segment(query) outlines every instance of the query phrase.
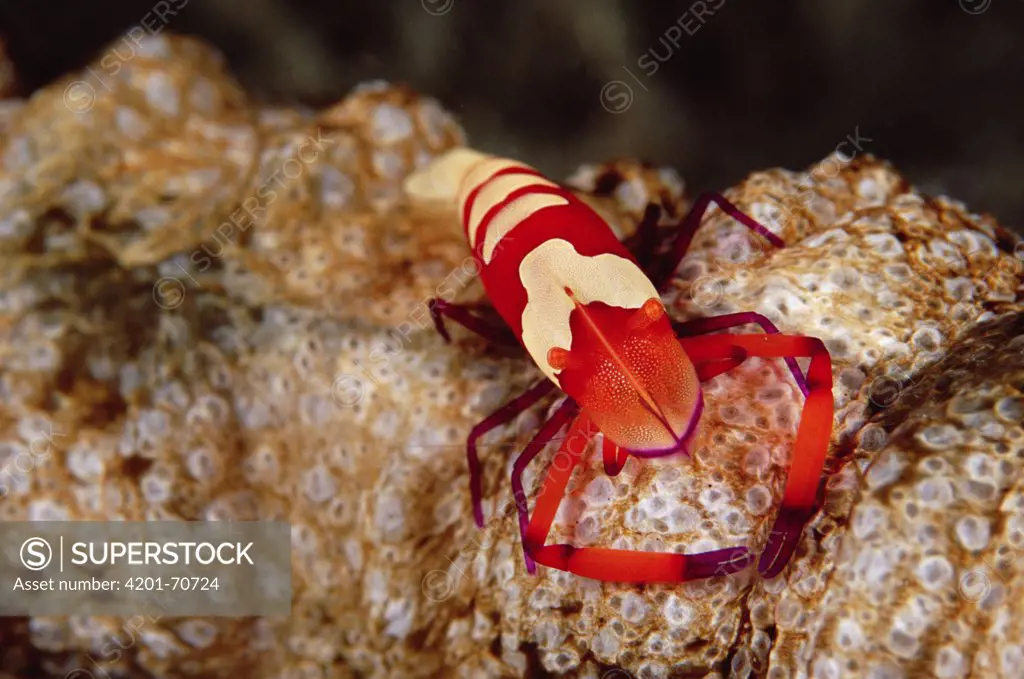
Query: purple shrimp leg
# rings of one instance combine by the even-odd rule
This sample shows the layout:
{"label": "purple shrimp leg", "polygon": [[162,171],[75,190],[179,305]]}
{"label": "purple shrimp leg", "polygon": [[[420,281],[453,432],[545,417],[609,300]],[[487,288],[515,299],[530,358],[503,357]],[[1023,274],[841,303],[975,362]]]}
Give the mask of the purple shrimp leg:
{"label": "purple shrimp leg", "polygon": [[572,418],[578,410],[578,406],[571,398],[567,398],[544,423],[531,441],[514,462],[511,478],[513,494],[517,507],[519,525],[527,570],[531,574],[536,573],[536,565],[534,561],[526,551],[527,542],[526,537],[527,527],[529,523],[528,506],[522,480],[522,475],[528,465]]}
{"label": "purple shrimp leg", "polygon": [[478,423],[472,428],[467,439],[467,458],[470,475],[471,494],[474,517],[477,526],[482,528],[484,524],[482,506],[482,472],[477,450],[477,440],[492,429],[511,421],[517,416],[534,405],[542,398],[553,390],[555,386],[550,380],[545,379],[532,386],[525,392],[506,404]]}
{"label": "purple shrimp leg", "polygon": [[647,271],[652,264],[658,244],[658,223],[662,208],[653,203],[648,203],[643,216],[635,232],[627,241],[627,246],[631,251],[641,269]]}
{"label": "purple shrimp leg", "polygon": [[650,276],[658,291],[663,290],[685,255],[700,225],[703,217],[711,202],[716,203],[724,212],[779,248],[785,247],[784,241],[743,212],[721,195],[716,193],[705,193],[698,197],[679,230],[671,250],[662,264],[650,272]]}
{"label": "purple shrimp leg", "polygon": [[449,343],[451,339],[442,317],[446,316],[475,333],[496,344],[504,346],[521,346],[515,337],[505,328],[496,326],[474,315],[470,306],[451,303],[441,299],[435,298],[429,301],[428,305],[436,330]]}

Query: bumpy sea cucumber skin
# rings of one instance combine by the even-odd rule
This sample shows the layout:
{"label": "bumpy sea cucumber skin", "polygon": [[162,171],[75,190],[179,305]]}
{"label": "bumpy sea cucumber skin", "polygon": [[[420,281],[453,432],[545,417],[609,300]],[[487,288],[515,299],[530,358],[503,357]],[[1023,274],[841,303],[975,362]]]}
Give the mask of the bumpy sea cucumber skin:
{"label": "bumpy sea cucumber skin", "polygon": [[[257,108],[224,71],[219,56],[194,40],[154,36],[87,109],[64,93],[81,73],[0,110],[0,416],[0,471],[31,449],[43,430],[62,434],[25,472],[1,478],[0,519],[284,518],[293,524],[294,598],[292,620],[147,620],[110,674],[213,677],[522,676],[540,671],[595,679],[614,666],[636,677],[705,676],[829,677],[1010,676],[1020,665],[1024,633],[1013,609],[1021,594],[1024,359],[1020,278],[1024,250],[998,225],[949,199],[924,199],[882,161],[832,156],[804,172],[759,171],[725,194],[788,243],[784,251],[765,250],[717,210],[708,217],[665,300],[676,319],[752,309],[765,314],[784,331],[823,337],[834,357],[837,411],[824,508],[811,521],[790,567],[771,582],[747,574],[676,586],[629,586],[594,582],[542,568],[536,578],[525,574],[508,486],[510,459],[537,427],[543,407],[484,440],[486,530],[477,531],[471,517],[463,440],[471,425],[540,376],[524,356],[504,356],[471,339],[446,345],[434,335],[422,300],[442,294],[468,302],[481,297],[456,218],[402,194],[407,173],[465,138],[438,103],[384,83],[368,83],[325,111]],[[759,550],[772,521],[799,412],[799,393],[781,362],[750,361],[706,385],[706,411],[692,459],[632,460],[617,478],[604,476],[598,456],[572,482],[550,540],[621,547],[695,551],[744,543]],[[100,657],[128,621],[84,615],[0,622],[0,676],[24,676],[25,663],[41,663],[55,677]],[[622,236],[633,230],[649,199],[686,209],[677,175],[626,161],[580,168],[571,181]],[[317,132],[331,141],[269,200],[258,191]],[[259,224],[217,232],[246,197],[262,199]],[[550,453],[529,469],[530,493]]]}

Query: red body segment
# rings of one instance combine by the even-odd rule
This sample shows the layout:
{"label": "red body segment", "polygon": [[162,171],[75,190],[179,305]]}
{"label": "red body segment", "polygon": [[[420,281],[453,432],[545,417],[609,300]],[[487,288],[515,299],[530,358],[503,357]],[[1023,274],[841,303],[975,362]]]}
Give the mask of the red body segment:
{"label": "red body segment", "polygon": [[[489,210],[475,231],[475,245],[471,250],[480,268],[481,280],[492,304],[518,338],[522,339],[522,316],[527,300],[527,294],[520,277],[519,269],[524,257],[546,241],[555,238],[569,241],[581,255],[613,254],[635,262],[630,252],[625,248],[605,221],[589,207],[565,189],[545,186],[528,186],[511,193],[500,203]],[[546,193],[558,196],[566,201],[566,205],[545,208],[528,215],[506,236],[501,239],[490,262],[484,260],[482,253],[488,230],[500,212],[525,195]],[[462,187],[466,197],[460,209],[464,231],[469,241],[470,214],[482,190],[495,178],[515,174],[544,179],[537,171],[525,165],[498,170],[473,187]]]}

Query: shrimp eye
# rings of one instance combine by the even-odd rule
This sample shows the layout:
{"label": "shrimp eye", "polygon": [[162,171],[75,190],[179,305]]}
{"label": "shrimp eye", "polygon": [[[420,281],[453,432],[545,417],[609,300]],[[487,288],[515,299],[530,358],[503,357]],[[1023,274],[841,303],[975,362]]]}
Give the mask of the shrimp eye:
{"label": "shrimp eye", "polygon": [[664,307],[660,299],[656,297],[652,297],[646,301],[637,311],[630,320],[630,324],[634,329],[638,329],[646,327],[658,320],[664,315],[665,311]]}
{"label": "shrimp eye", "polygon": [[553,347],[548,351],[547,358],[547,362],[553,370],[562,370],[569,364],[570,352],[560,347]]}

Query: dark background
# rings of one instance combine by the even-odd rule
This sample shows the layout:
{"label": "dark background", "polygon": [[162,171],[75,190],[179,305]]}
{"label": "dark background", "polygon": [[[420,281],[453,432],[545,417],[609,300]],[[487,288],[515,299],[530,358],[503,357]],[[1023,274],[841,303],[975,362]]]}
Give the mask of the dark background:
{"label": "dark background", "polygon": [[[1024,0],[801,0],[797,1],[705,0],[703,6],[717,9],[701,23],[695,16],[703,3],[560,0],[169,0],[180,12],[167,18],[166,30],[202,36],[224,52],[232,69],[255,98],[320,106],[338,100],[357,82],[378,78],[404,82],[435,96],[458,115],[475,146],[531,162],[550,174],[562,177],[579,163],[631,155],[678,168],[693,191],[726,187],[754,170],[774,166],[802,169],[822,158],[858,128],[866,150],[891,161],[926,193],[947,192],[1019,231],[1024,224]],[[153,9],[156,0],[0,0],[0,29],[21,76],[22,92],[29,92],[82,65]],[[615,79],[633,88],[632,105],[616,115],[602,108],[601,89]],[[637,62],[650,48],[666,61],[649,77]],[[689,27],[673,45],[658,39],[680,24]]]}

